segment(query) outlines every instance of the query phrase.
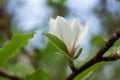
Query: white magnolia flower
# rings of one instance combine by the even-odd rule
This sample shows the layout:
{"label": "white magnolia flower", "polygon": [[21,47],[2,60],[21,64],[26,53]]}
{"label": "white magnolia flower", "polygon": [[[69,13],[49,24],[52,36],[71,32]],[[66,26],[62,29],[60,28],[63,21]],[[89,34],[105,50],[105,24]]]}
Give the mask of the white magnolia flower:
{"label": "white magnolia flower", "polygon": [[89,27],[89,23],[86,24],[84,28],[82,28],[80,24],[78,19],[74,19],[71,24],[64,18],[59,16],[58,15],[56,19],[50,18],[50,33],[56,36],[65,43],[69,51],[69,55],[72,57],[74,54],[74,52],[76,48],[80,43],[86,35],[86,34],[88,31]]}

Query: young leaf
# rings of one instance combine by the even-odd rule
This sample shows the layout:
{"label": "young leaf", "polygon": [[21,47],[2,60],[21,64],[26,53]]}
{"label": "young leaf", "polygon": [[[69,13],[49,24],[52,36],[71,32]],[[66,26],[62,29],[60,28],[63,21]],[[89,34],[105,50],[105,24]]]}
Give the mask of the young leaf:
{"label": "young leaf", "polygon": [[37,71],[27,77],[27,80],[50,80],[49,75],[41,69],[38,69]]}
{"label": "young leaf", "polygon": [[88,77],[88,75],[92,72],[96,70],[94,69],[96,69],[101,65],[105,63],[103,62],[99,63],[98,63],[85,70],[85,71],[79,74],[74,80],[87,80],[84,78]]}
{"label": "young leaf", "polygon": [[28,34],[16,34],[12,37],[11,41],[2,48],[0,50],[0,65],[1,65],[7,61],[7,60],[15,55],[18,50],[27,44],[28,40],[29,39],[33,37],[34,33],[30,33]]}
{"label": "young leaf", "polygon": [[80,48],[76,55],[72,58],[75,59],[77,59],[80,55],[82,52],[82,48]]}
{"label": "young leaf", "polygon": [[60,39],[53,35],[49,33],[46,33],[44,34],[51,42],[59,51],[69,62],[72,62],[71,58],[67,55],[70,55],[68,54],[68,50],[66,46]]}
{"label": "young leaf", "polygon": [[15,75],[22,78],[27,78],[25,77],[31,74],[35,71],[33,67],[27,64],[19,62],[20,63],[18,63],[14,65],[12,65],[12,67],[11,72]]}

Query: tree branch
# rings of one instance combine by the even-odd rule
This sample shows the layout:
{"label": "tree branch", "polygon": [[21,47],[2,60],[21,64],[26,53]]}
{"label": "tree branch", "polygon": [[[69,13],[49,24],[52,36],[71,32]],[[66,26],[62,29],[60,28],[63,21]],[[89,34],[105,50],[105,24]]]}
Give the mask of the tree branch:
{"label": "tree branch", "polygon": [[105,57],[102,58],[102,61],[114,61],[120,59],[120,56],[118,54],[114,53],[115,54]]}
{"label": "tree branch", "polygon": [[16,76],[9,74],[11,73],[6,73],[5,71],[1,70],[0,71],[0,76],[7,78],[11,80],[24,80]]}
{"label": "tree branch", "polygon": [[112,46],[120,37],[120,28],[115,32],[114,33],[108,41],[102,46],[100,50],[99,49],[96,56],[100,57],[103,56],[104,53],[109,50],[110,46],[111,48]]}
{"label": "tree branch", "polygon": [[79,74],[88,68],[97,63],[103,61],[114,61],[118,59],[120,59],[120,57],[115,55],[113,56],[103,57],[103,55],[104,55],[106,51],[108,51],[110,47],[112,47],[115,42],[120,38],[120,27],[110,38],[97,52],[95,56],[90,60],[84,64],[74,71],[68,76],[66,80],[72,80]]}

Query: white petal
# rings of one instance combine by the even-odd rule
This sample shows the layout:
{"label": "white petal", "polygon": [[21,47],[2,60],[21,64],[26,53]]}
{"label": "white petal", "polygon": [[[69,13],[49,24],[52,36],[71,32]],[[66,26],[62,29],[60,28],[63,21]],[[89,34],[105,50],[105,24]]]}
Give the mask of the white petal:
{"label": "white petal", "polygon": [[62,17],[58,16],[55,21],[54,27],[55,26],[56,26],[55,35],[58,36],[67,46],[69,50],[71,47],[70,45],[72,40],[72,30],[69,23],[68,24],[67,20]]}
{"label": "white petal", "polygon": [[82,30],[81,34],[80,34],[78,39],[76,43],[76,46],[78,46],[82,40],[83,40],[87,33],[89,29],[89,22],[87,22],[85,26]]}
{"label": "white petal", "polygon": [[80,24],[78,19],[74,19],[71,25],[73,32],[74,35],[73,38],[71,46],[74,46],[75,45],[78,38],[81,33],[81,29]]}
{"label": "white petal", "polygon": [[78,19],[74,19],[71,25],[72,29],[74,33],[74,35],[78,35],[78,31],[79,33],[81,29],[80,24]]}
{"label": "white petal", "polygon": [[55,29],[54,22],[55,24],[55,20],[51,17],[50,18],[50,23],[49,21],[50,27],[50,33],[54,34]]}

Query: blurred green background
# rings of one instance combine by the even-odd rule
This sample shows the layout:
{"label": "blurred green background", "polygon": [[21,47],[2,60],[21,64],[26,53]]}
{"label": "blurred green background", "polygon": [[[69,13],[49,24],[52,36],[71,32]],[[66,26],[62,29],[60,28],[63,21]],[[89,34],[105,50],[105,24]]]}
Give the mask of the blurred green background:
{"label": "blurred green background", "polygon": [[[83,52],[79,59],[78,61],[77,59],[78,65],[80,65],[84,63],[87,59],[95,55],[96,51],[104,44],[106,40],[108,40],[112,33],[119,27],[120,21],[120,3],[114,0],[0,0],[0,48],[2,48],[11,38],[13,34],[17,33],[21,33],[36,32],[36,33],[33,39],[29,40],[29,41],[28,45],[19,51],[16,56],[12,58],[4,65],[0,67],[0,69],[2,69],[10,73],[23,78],[32,73],[37,69],[40,68],[47,72],[50,76],[50,80],[65,80],[70,71],[64,58],[59,55],[55,54],[56,53],[56,49],[55,48],[47,39],[43,34],[45,32],[49,32],[49,18],[51,17],[56,18],[56,16],[61,16],[65,17],[70,23],[74,18],[78,18],[82,26],[84,26],[86,22],[86,21],[90,21],[90,28],[89,32],[87,36],[79,46],[83,48]],[[105,63],[96,68],[91,76],[85,79],[86,80],[120,80],[120,60],[117,61]],[[120,43],[119,39],[115,44],[105,55],[106,56],[107,55],[115,52],[117,47],[119,47]],[[4,78],[1,75],[0,80],[9,80],[5,78]]]}

